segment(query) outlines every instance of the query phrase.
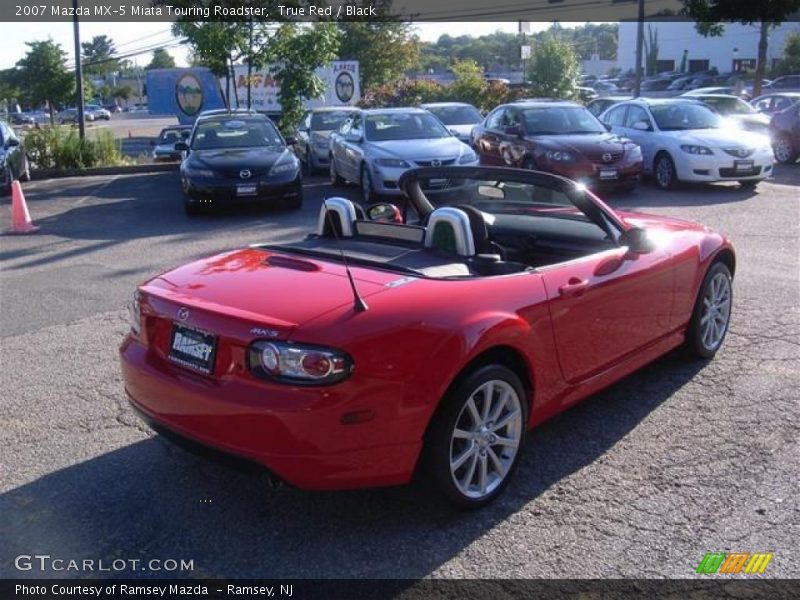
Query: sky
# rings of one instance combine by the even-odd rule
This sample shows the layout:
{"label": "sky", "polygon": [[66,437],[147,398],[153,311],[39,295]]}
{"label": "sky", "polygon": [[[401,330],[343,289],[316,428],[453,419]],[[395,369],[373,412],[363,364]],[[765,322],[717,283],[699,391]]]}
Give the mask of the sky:
{"label": "sky", "polygon": [[[80,26],[81,41],[86,41],[97,35],[106,35],[113,39],[120,54],[148,47],[154,47],[175,41],[170,31],[170,23],[162,22],[130,23],[108,23],[86,22]],[[14,27],[4,27],[4,32],[0,39],[0,69],[12,67],[26,52],[25,42],[43,40],[49,37],[61,45],[64,50],[68,52],[70,63],[74,61],[73,23],[60,23],[21,23]],[[466,35],[485,35],[498,30],[515,33],[518,27],[517,22],[439,22],[433,23],[416,24],[415,28],[422,41],[435,41],[441,35],[446,33],[453,36]],[[186,66],[187,50],[183,47],[166,48],[175,59],[178,66]],[[130,58],[143,67],[151,61],[151,52]],[[551,23],[531,23],[531,31],[537,31],[549,27]],[[563,23],[565,27],[571,24]]]}

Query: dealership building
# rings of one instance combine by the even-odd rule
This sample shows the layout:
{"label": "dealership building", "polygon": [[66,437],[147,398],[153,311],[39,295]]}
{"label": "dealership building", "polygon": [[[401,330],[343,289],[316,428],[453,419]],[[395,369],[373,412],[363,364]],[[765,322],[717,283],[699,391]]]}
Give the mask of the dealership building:
{"label": "dealership building", "polygon": [[[746,25],[726,23],[723,35],[718,37],[704,37],[696,31],[694,23],[690,21],[669,21],[649,20],[644,27],[644,39],[649,40],[651,32],[658,35],[658,63],[657,72],[680,71],[684,54],[686,55],[686,71],[692,72],[703,71],[716,68],[719,73],[755,70],[758,53],[759,25]],[[625,71],[635,68],[637,22],[626,21],[619,24],[618,47],[618,67]],[[800,25],[796,22],[787,22],[769,31],[768,64],[771,65],[782,56],[785,40],[791,31],[800,31]]]}

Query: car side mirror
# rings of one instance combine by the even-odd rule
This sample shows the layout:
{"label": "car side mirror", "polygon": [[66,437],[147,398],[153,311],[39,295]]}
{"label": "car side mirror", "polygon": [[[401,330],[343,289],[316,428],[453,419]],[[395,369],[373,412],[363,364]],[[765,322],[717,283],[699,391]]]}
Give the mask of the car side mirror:
{"label": "car side mirror", "polygon": [[18,139],[14,138],[9,138],[6,142],[6,147],[15,147],[20,145],[20,141]]}
{"label": "car side mirror", "polygon": [[178,141],[180,142],[175,143],[174,147],[176,151],[189,151],[189,146],[186,142],[182,141]]}
{"label": "car side mirror", "polygon": [[620,244],[628,247],[629,252],[633,254],[645,254],[654,250],[654,245],[652,240],[648,235],[646,230],[638,227],[632,227],[622,233],[619,239]]}
{"label": "car side mirror", "polygon": [[395,204],[385,203],[377,203],[369,207],[366,212],[369,219],[373,221],[381,222],[402,224],[403,222],[400,210]]}
{"label": "car side mirror", "polygon": [[285,142],[287,146],[292,146],[296,144],[297,144],[297,138],[294,136],[286,136],[285,138]]}
{"label": "car side mirror", "polygon": [[522,131],[519,125],[513,125],[505,127],[504,132],[507,135],[520,137],[522,135]]}
{"label": "car side mirror", "polygon": [[643,121],[638,121],[633,124],[632,128],[636,130],[643,131],[650,131],[651,129],[650,124],[645,121],[641,120]]}
{"label": "car side mirror", "polygon": [[449,133],[453,136],[455,137],[459,137],[459,132],[453,129],[448,129]]}
{"label": "car side mirror", "polygon": [[603,123],[603,124],[605,128],[608,132],[611,132],[613,128],[611,124],[609,123]]}

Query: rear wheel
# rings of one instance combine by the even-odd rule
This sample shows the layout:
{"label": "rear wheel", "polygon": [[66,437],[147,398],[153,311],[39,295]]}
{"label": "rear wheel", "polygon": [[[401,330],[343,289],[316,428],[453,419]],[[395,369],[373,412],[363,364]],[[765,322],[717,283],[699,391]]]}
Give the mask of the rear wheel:
{"label": "rear wheel", "polygon": [[654,171],[655,180],[659,188],[666,190],[673,188],[677,182],[676,170],[673,161],[669,155],[665,153],[661,153],[655,158]]}
{"label": "rear wheel", "polygon": [[373,190],[371,177],[368,169],[366,165],[362,165],[361,174],[361,183],[362,201],[365,206],[369,206],[376,201],[376,196]]}
{"label": "rear wheel", "polygon": [[727,266],[721,262],[716,262],[709,269],[704,279],[697,298],[692,317],[687,333],[686,346],[692,354],[698,357],[708,359],[713,357],[720,348],[728,329],[732,305],[732,276]]}
{"label": "rear wheel", "polygon": [[794,149],[788,136],[784,135],[779,135],[773,143],[773,151],[776,159],[779,163],[786,164],[793,163],[797,157],[797,153]]}
{"label": "rear wheel", "polygon": [[20,181],[26,182],[30,181],[31,177],[30,170],[30,163],[26,154],[23,158],[22,169],[20,176]]}
{"label": "rear wheel", "polygon": [[508,483],[517,465],[521,446],[524,441],[527,419],[524,388],[514,372],[502,365],[489,365],[478,369],[469,375],[448,394],[441,409],[434,418],[430,431],[429,446],[426,450],[429,469],[435,484],[449,501],[463,508],[480,508],[495,499]]}

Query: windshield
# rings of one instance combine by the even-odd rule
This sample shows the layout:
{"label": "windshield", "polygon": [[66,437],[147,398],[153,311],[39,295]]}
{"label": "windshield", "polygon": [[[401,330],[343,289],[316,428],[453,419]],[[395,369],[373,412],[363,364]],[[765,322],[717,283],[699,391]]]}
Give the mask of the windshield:
{"label": "windshield", "polygon": [[428,110],[441,120],[446,125],[462,125],[475,124],[482,121],[482,117],[478,110],[471,106],[438,106],[428,108]]}
{"label": "windshield", "polygon": [[275,127],[265,119],[243,119],[205,121],[197,125],[196,132],[192,144],[192,148],[201,150],[230,148],[283,146],[283,141]]}
{"label": "windshield", "polygon": [[555,107],[527,108],[522,110],[522,114],[525,121],[527,134],[532,135],[585,134],[605,133],[606,129],[586,108],[578,106],[574,107]]}
{"label": "windshield", "polygon": [[721,128],[723,124],[721,117],[706,106],[690,103],[669,104],[654,105],[649,108],[660,130],[665,131],[670,131],[700,129],[712,129]]}
{"label": "windshield", "polygon": [[337,130],[341,127],[345,120],[353,114],[352,111],[326,111],[312,114],[310,129],[313,131],[328,131]]}
{"label": "windshield", "polygon": [[701,98],[704,103],[710,106],[718,112],[724,115],[737,114],[752,114],[757,112],[754,108],[739,98],[733,97],[704,97]]}
{"label": "windshield", "polygon": [[368,115],[365,119],[366,139],[370,141],[383,141],[417,139],[443,138],[451,136],[450,132],[444,127],[438,119],[429,113],[391,113]]}
{"label": "windshield", "polygon": [[550,217],[586,221],[587,217],[577,209],[564,192],[532,183],[472,178],[466,179],[442,179],[420,179],[420,186],[429,202],[435,207],[465,205],[473,206],[482,212],[489,225],[491,226],[492,216],[507,215]]}
{"label": "windshield", "polygon": [[159,141],[166,144],[175,143],[179,141],[188,137],[189,132],[188,130],[170,129],[165,129],[160,133]]}

